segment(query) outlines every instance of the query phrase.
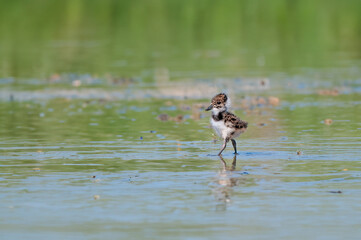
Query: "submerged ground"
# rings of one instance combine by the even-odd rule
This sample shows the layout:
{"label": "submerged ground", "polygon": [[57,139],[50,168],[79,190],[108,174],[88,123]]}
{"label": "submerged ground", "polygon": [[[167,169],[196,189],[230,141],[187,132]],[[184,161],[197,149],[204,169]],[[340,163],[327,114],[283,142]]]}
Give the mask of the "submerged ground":
{"label": "submerged ground", "polygon": [[[301,1],[274,1],[270,2],[244,1],[159,1],[56,1],[34,1],[26,6],[16,1],[0,3],[0,12],[2,17],[0,46],[0,238],[10,239],[254,239],[360,239],[361,157],[361,71],[359,3],[355,1]],[[231,145],[226,149],[221,159],[217,154],[221,145],[209,125],[209,113],[204,111],[212,96],[221,91],[227,92],[232,100],[232,112],[249,122],[249,128],[237,141],[240,154],[234,157]],[[27,21],[18,16],[28,16]]]}
{"label": "submerged ground", "polygon": [[[328,85],[326,91],[319,80],[318,88],[313,88],[314,84],[306,81],[299,86],[290,85],[280,88],[268,86],[266,90],[239,91],[232,94],[234,112],[250,123],[248,131],[238,139],[240,154],[234,157],[230,146],[223,155],[224,162],[216,155],[221,144],[214,136],[209,126],[208,114],[203,111],[209,100],[204,95],[196,99],[160,98],[148,97],[126,100],[114,97],[81,99],[82,93],[71,93],[72,97],[51,99],[45,94],[46,90],[38,91],[31,100],[15,100],[28,97],[24,91],[16,90],[8,91],[13,99],[1,102],[1,169],[0,182],[2,190],[0,209],[3,220],[0,226],[2,234],[8,238],[45,238],[51,235],[59,239],[73,237],[78,238],[110,238],[114,237],[184,239],[215,239],[224,236],[235,238],[267,239],[271,235],[280,239],[297,239],[312,238],[318,232],[324,233],[316,239],[353,239],[360,234],[359,200],[361,196],[360,159],[360,82],[348,81],[334,87]],[[238,80],[238,86],[242,85],[242,80]],[[83,89],[85,95],[90,89]]]}

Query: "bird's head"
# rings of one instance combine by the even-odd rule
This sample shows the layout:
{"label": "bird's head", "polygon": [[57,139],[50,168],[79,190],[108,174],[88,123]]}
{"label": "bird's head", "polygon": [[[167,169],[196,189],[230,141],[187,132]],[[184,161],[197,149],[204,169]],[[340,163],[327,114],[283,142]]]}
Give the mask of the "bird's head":
{"label": "bird's head", "polygon": [[210,106],[206,109],[205,110],[207,111],[212,110],[213,115],[214,114],[218,114],[220,112],[222,112],[227,111],[227,110],[230,105],[230,101],[226,94],[224,93],[220,93],[218,94],[212,98]]}

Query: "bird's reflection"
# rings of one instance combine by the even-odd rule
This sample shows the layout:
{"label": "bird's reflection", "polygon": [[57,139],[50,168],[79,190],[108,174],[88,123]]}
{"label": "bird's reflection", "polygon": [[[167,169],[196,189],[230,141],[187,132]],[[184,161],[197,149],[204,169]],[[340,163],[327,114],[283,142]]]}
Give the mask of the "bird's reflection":
{"label": "bird's reflection", "polygon": [[236,167],[236,154],[233,159],[232,165],[227,167],[227,165],[222,156],[220,155],[219,155],[221,162],[223,166],[223,171],[234,171]]}
{"label": "bird's reflection", "polygon": [[218,203],[217,202],[216,209],[219,210],[226,210],[227,206],[227,204],[231,202],[231,196],[233,191],[232,187],[237,186],[240,181],[242,175],[235,172],[236,168],[237,159],[235,155],[231,164],[232,165],[227,165],[226,161],[225,161],[221,155],[220,157],[219,155],[222,166],[216,178],[216,186],[213,191],[213,192]]}

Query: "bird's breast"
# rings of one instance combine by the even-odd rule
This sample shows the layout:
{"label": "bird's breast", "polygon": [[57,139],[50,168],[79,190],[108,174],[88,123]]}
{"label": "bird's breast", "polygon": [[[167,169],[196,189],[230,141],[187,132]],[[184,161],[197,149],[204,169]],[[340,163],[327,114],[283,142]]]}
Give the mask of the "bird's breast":
{"label": "bird's breast", "polygon": [[219,137],[223,137],[223,135],[227,132],[227,128],[223,120],[217,121],[215,121],[212,117],[211,119],[211,123],[212,127],[215,131]]}

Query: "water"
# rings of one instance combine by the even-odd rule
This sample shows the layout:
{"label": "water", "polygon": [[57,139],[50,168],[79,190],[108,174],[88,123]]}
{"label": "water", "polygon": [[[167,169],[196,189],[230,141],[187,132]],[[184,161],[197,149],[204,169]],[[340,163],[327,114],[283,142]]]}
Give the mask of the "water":
{"label": "water", "polygon": [[[11,2],[1,2],[0,13],[6,24],[0,25],[5,34],[0,37],[1,66],[0,71],[0,231],[1,239],[157,239],[359,239],[361,235],[360,225],[361,169],[361,97],[359,33],[359,3],[355,1],[338,2],[306,1],[291,3],[284,1],[268,3],[237,1],[218,2],[200,1],[141,1],[130,3],[119,1],[54,1],[44,5],[43,1],[33,1],[32,6]],[[232,112],[249,122],[249,129],[237,139],[239,154],[234,157],[231,144],[225,150],[221,159],[217,154],[221,145],[209,125],[209,113],[204,111],[213,95],[225,90],[232,99]],[[24,14],[30,8],[34,12],[26,22],[16,16]],[[152,22],[146,12],[152,13]]]}
{"label": "water", "polygon": [[[240,151],[232,170],[233,154],[229,145],[223,156],[226,167],[217,155],[221,142],[214,143],[207,115],[195,106],[207,100],[171,100],[167,102],[155,100],[132,101],[56,100],[28,102],[2,102],[2,140],[0,144],[2,173],[0,178],[2,190],[1,205],[1,233],[8,238],[46,238],[51,235],[57,238],[126,238],[215,239],[225,236],[236,238],[241,235],[251,239],[266,239],[272,236],[282,239],[294,239],[311,238],[324,239],[355,238],[360,232],[359,199],[361,195],[360,182],[360,123],[358,95],[320,96],[316,94],[283,95],[279,106],[259,105],[246,114],[241,109],[234,112],[250,122],[249,130],[237,141]],[[171,116],[184,115],[184,120],[162,122],[156,117],[163,112]],[[191,119],[192,111],[203,113],[199,119]],[[324,118],[333,118],[332,125],[324,125]],[[241,101],[234,97],[233,106],[240,108]],[[305,117],[308,111],[313,112],[313,118]],[[315,236],[315,232],[322,232],[322,236]]]}

